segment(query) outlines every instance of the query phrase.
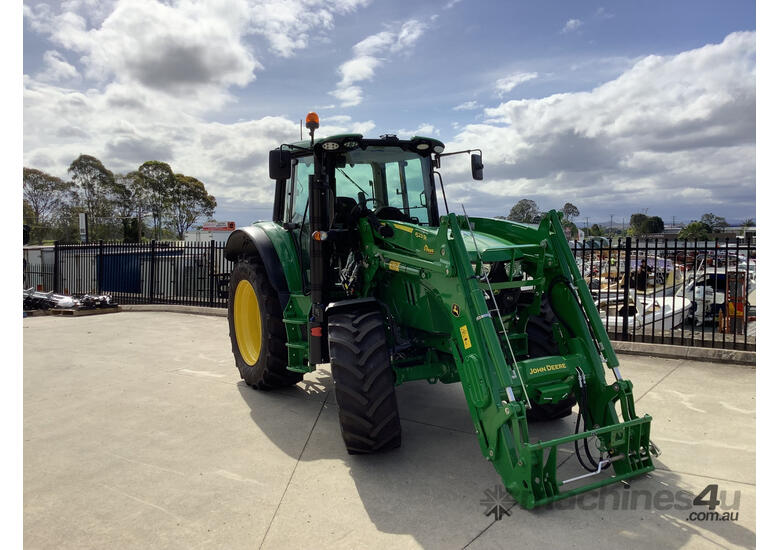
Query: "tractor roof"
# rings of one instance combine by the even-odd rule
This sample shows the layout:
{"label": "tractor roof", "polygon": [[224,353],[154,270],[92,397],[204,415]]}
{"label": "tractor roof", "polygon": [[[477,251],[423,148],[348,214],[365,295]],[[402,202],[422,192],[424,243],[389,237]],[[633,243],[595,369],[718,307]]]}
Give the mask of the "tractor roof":
{"label": "tractor roof", "polygon": [[[383,136],[379,138],[366,138],[361,134],[337,134],[331,136],[316,138],[314,141],[314,145],[327,142],[335,142],[340,143],[366,141],[369,145],[388,146],[399,146],[405,149],[412,150],[418,149],[420,152],[427,151],[431,151],[435,148],[437,148],[436,152],[441,152],[445,146],[440,140],[434,138],[422,136],[414,136],[407,140],[401,140],[394,136]],[[295,142],[288,144],[294,149],[311,149],[311,140],[304,140]],[[417,145],[427,142],[428,146],[424,149],[418,148]]]}

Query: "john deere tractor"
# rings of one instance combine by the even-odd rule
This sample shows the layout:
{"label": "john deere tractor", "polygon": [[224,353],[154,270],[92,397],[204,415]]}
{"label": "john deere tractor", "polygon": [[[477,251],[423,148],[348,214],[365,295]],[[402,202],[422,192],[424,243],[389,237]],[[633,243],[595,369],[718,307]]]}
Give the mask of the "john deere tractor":
{"label": "john deere tractor", "polygon": [[[651,417],[636,415],[631,382],[621,376],[615,354],[567,242],[558,211],[545,213],[537,227],[450,211],[439,172],[444,156],[469,154],[473,179],[482,180],[482,153],[478,150],[446,152],[443,142],[419,135],[404,141],[390,134],[373,140],[354,133],[314,139],[319,120],[313,112],[307,117],[310,139],[282,145],[269,153],[269,177],[276,182],[273,218],[232,232],[224,253],[233,262],[228,317],[233,353],[242,378],[254,389],[269,390],[297,384],[304,374],[330,364],[343,439],[349,454],[384,452],[400,445],[402,433],[394,387],[413,380],[462,384],[481,452],[494,465],[509,492],[524,507],[531,508],[654,470],[651,456],[658,452],[650,440]],[[578,405],[574,434],[547,441],[530,441],[528,422],[566,417]],[[558,480],[558,448],[571,443],[585,472],[570,479]]]}

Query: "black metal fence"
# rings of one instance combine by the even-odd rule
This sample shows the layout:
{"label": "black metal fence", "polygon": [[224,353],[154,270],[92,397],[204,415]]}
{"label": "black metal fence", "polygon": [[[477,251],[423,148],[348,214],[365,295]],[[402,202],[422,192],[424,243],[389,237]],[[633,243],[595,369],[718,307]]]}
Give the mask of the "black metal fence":
{"label": "black metal fence", "polygon": [[224,258],[223,244],[214,242],[153,242],[141,244],[104,242],[82,245],[54,245],[53,264],[25,264],[25,286],[71,295],[87,293],[108,294],[119,304],[177,304],[216,307],[227,307],[227,286],[230,274],[230,263]]}
{"label": "black metal fence", "polygon": [[612,339],[654,343],[755,351],[756,347],[755,331],[756,319],[756,248],[752,238],[697,241],[650,239],[604,239],[573,243],[572,249],[582,274],[589,286],[600,315]]}
{"label": "black metal fence", "polygon": [[[611,339],[667,344],[755,351],[756,300],[755,243],[750,239],[734,241],[727,239],[711,241],[642,240],[628,239],[596,240],[573,243],[572,252],[589,287]],[[54,245],[53,262],[25,263],[25,286],[69,294],[107,293],[119,304],[177,304],[226,307],[231,264],[224,259],[223,244],[212,241],[207,243],[153,242],[144,244],[100,243],[84,245]]]}
{"label": "black metal fence", "polygon": [[54,290],[54,264],[50,262],[28,263],[25,258],[24,269],[24,278],[23,283],[25,289],[33,288],[39,290]]}

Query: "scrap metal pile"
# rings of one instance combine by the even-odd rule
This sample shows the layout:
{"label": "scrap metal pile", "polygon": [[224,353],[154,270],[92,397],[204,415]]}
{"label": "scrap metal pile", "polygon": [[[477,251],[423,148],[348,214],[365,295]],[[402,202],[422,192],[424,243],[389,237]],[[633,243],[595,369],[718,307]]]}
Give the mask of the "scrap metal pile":
{"label": "scrap metal pile", "polygon": [[107,295],[94,295],[86,294],[74,296],[68,296],[56,294],[53,292],[41,292],[31,288],[23,291],[23,307],[24,311],[35,310],[63,309],[82,310],[104,308],[113,308],[117,305],[111,301],[111,297]]}

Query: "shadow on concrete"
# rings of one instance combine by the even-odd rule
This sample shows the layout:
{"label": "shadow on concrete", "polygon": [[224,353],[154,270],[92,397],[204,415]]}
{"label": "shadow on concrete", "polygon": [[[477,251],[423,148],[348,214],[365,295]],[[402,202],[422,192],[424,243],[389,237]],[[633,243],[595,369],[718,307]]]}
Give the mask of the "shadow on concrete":
{"label": "shadow on concrete", "polygon": [[[556,541],[554,547],[677,548],[685,546],[694,536],[703,537],[705,543],[746,547],[755,546],[755,533],[736,522],[686,520],[689,513],[707,510],[703,505],[679,510],[686,502],[677,499],[668,510],[657,505],[660,492],[689,502],[715,479],[672,472],[659,457],[656,472],[631,481],[630,488],[617,484],[528,512],[515,504],[501,521],[484,515],[480,500],[501,481],[490,464],[481,456],[460,385],[407,384],[396,388],[405,439],[400,449],[372,456],[350,456],[343,446],[338,424],[338,410],[331,390],[333,382],[329,373],[313,373],[297,386],[277,392],[259,392],[239,383],[237,387],[259,429],[284,452],[300,461],[269,532],[269,541],[283,534],[288,543],[296,542],[288,538],[302,510],[316,510],[306,522],[309,527],[327,526],[336,534],[356,528],[347,516],[357,512],[345,503],[355,500],[348,476],[360,498],[359,506],[377,530],[393,535],[410,535],[422,547],[513,548]],[[264,403],[295,398],[315,399],[323,406],[314,425],[300,426],[301,431],[312,431],[303,452],[274,419],[264,416]],[[532,440],[562,436],[574,432],[574,414],[569,418],[532,425]],[[584,473],[573,454],[573,446],[559,455],[559,479]],[[343,462],[345,468],[322,468],[314,463],[334,460]],[[721,489],[728,489],[732,501],[734,487],[721,484]],[[751,495],[742,495],[743,508]]]}

